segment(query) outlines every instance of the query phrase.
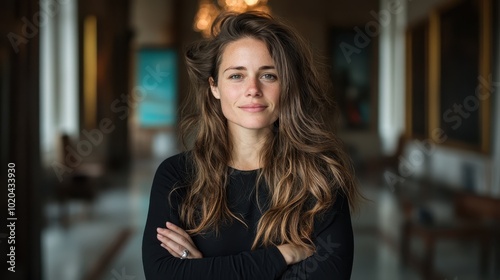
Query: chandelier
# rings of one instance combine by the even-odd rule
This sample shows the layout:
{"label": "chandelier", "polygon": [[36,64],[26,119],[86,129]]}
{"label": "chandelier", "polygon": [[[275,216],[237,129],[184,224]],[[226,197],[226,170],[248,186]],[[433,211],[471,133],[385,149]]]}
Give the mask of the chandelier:
{"label": "chandelier", "polygon": [[258,11],[268,13],[270,13],[270,8],[266,5],[268,1],[266,0],[200,0],[198,10],[194,22],[194,30],[201,33],[203,37],[208,37],[210,34],[210,29],[213,22],[218,15],[223,12],[235,12],[239,13],[249,11]]}

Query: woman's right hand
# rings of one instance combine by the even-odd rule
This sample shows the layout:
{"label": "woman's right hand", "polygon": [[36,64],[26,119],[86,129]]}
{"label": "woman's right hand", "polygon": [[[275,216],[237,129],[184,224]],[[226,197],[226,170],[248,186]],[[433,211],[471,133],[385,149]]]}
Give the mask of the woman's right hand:
{"label": "woman's right hand", "polygon": [[305,259],[313,254],[313,251],[310,249],[290,244],[281,244],[283,245],[278,245],[277,247],[283,256],[288,266],[289,265],[294,264],[304,260]]}
{"label": "woman's right hand", "polygon": [[161,242],[161,246],[169,251],[169,253],[175,257],[179,258],[183,255],[183,250],[187,250],[188,254],[187,259],[194,259],[201,258],[204,256],[202,254],[195,245],[188,233],[180,227],[172,223],[168,222],[166,224],[166,228],[157,228],[157,239]]}

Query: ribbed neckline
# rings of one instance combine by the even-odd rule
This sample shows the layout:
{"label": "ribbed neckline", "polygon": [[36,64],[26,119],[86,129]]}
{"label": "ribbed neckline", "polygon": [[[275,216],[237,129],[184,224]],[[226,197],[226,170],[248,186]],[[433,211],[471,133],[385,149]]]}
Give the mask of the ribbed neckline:
{"label": "ribbed neckline", "polygon": [[262,168],[250,170],[242,170],[236,169],[232,167],[228,166],[229,174],[245,174],[243,175],[257,174],[261,169]]}

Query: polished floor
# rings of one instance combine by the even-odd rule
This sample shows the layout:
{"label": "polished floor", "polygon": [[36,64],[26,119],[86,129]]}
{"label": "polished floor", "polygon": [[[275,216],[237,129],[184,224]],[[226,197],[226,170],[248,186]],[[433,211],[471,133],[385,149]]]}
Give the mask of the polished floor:
{"label": "polished floor", "polygon": [[[42,232],[44,280],[144,280],[141,258],[141,242],[143,229],[147,212],[149,193],[154,172],[160,161],[156,160],[135,161],[128,172],[110,175],[106,180],[106,188],[100,192],[97,198],[91,202],[71,201],[64,205],[69,217],[69,223],[63,226],[60,220],[61,206],[50,199],[45,207],[47,225]],[[352,279],[377,279],[382,280],[403,279],[407,280],[422,279],[415,269],[402,265],[396,244],[398,240],[400,213],[391,189],[365,182],[361,182],[362,190],[368,200],[352,218],[355,235],[355,255]],[[441,242],[437,245],[435,267],[445,279],[453,280],[480,279],[478,271],[478,247],[473,243]],[[417,250],[422,246],[416,239],[411,246]]]}

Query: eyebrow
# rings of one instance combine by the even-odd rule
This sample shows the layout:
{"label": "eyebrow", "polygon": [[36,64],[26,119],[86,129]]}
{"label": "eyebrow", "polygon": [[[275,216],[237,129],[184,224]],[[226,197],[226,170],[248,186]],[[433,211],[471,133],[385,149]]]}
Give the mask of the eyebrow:
{"label": "eyebrow", "polygon": [[[246,67],[242,66],[231,66],[233,67],[229,67],[224,70],[223,73],[229,70],[246,70]],[[259,70],[265,70],[276,69],[275,66],[270,65],[267,65],[259,67]]]}

